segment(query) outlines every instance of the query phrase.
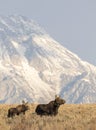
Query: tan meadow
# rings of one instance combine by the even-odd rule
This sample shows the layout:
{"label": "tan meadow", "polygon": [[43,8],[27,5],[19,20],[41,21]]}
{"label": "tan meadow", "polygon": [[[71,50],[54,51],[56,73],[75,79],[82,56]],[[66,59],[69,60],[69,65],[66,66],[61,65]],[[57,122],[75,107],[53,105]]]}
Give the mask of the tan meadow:
{"label": "tan meadow", "polygon": [[61,106],[60,106],[58,115],[50,117],[51,116],[43,116],[41,117],[37,115],[36,114],[35,112],[36,104],[29,104],[30,110],[26,111],[26,114],[24,115],[22,114],[18,116],[17,115],[12,119],[7,117],[8,110],[10,107],[14,107],[17,105],[9,105],[1,104],[0,107],[0,130],[96,130],[96,104],[65,104]]}

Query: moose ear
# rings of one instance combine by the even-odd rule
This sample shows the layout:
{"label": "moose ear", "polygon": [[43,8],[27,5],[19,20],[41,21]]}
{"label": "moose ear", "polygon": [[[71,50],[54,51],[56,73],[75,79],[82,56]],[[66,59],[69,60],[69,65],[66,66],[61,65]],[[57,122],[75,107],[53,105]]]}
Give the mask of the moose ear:
{"label": "moose ear", "polygon": [[24,104],[27,105],[29,103],[27,102]]}
{"label": "moose ear", "polygon": [[22,100],[22,104],[25,104],[25,102],[26,101]]}
{"label": "moose ear", "polygon": [[58,97],[56,93],[55,98],[55,99],[59,98],[59,95]]}
{"label": "moose ear", "polygon": [[56,93],[55,98],[56,100],[57,98],[60,99],[60,94],[58,97]]}

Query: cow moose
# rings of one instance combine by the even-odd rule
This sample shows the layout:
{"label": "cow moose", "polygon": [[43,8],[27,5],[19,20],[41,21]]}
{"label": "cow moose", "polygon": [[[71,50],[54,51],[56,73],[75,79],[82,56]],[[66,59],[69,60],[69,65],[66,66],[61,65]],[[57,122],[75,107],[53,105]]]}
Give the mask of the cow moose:
{"label": "cow moose", "polygon": [[47,104],[41,104],[37,105],[37,106],[35,110],[35,112],[38,114],[36,115],[44,116],[42,115],[54,116],[58,114],[58,110],[60,106],[61,105],[65,103],[65,100],[60,98],[61,97],[57,97],[56,95],[55,100],[52,101]]}
{"label": "cow moose", "polygon": [[9,114],[6,116],[11,117],[13,118],[13,116],[18,115],[22,113],[25,114],[25,113],[29,108],[27,104],[28,103],[23,102],[23,104],[16,106],[18,107],[13,108],[9,108],[8,113]]}

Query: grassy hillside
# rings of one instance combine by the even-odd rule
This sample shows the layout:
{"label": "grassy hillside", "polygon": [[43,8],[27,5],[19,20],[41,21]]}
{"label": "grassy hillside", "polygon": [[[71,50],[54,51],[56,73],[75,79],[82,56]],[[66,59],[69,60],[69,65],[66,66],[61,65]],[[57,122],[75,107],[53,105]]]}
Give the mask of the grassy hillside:
{"label": "grassy hillside", "polygon": [[77,104],[79,105],[73,104],[65,104],[61,106],[60,106],[58,115],[54,117],[46,116],[41,117],[37,115],[34,112],[36,107],[37,106],[33,104],[29,104],[30,110],[27,111],[25,115],[22,114],[18,116],[16,115],[13,119],[11,118],[7,118],[7,112],[10,107],[15,107],[15,105],[7,105],[3,104],[5,105],[0,105],[0,130],[96,130],[96,104],[82,104],[84,105]]}

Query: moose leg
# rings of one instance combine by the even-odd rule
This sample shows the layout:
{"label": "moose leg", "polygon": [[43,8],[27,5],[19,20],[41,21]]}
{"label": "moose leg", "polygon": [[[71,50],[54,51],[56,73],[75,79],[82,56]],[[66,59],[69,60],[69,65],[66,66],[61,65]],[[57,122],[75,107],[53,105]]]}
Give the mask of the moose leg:
{"label": "moose leg", "polygon": [[23,113],[25,116],[25,111]]}

